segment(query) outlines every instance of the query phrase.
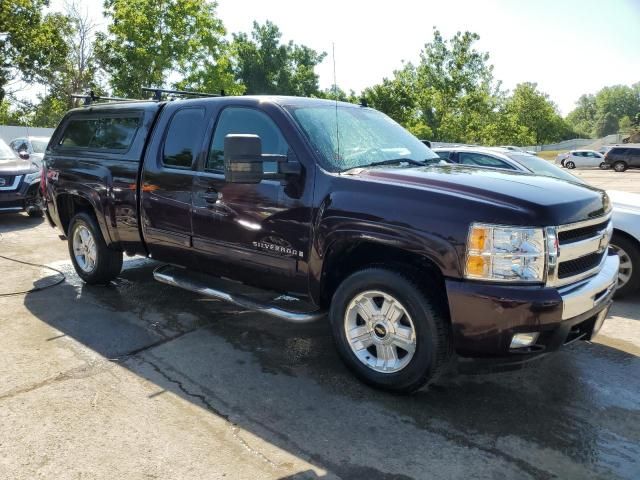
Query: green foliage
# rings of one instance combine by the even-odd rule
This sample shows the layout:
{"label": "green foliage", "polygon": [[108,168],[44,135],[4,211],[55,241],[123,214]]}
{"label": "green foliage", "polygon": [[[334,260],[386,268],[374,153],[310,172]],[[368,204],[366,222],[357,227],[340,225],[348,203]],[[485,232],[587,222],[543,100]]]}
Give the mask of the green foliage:
{"label": "green foliage", "polygon": [[603,88],[594,95],[582,95],[578,101],[576,107],[567,117],[568,124],[582,136],[591,137],[599,137],[617,132],[620,120],[625,117],[632,119],[640,113],[640,82],[631,86],[617,85]]}
{"label": "green foliage", "polygon": [[275,24],[268,21],[263,25],[254,22],[252,31],[250,36],[245,33],[234,34],[231,49],[236,80],[246,86],[246,94],[268,94],[310,96],[323,96],[319,89],[318,78],[314,68],[324,59],[326,54],[317,52],[303,45],[297,45],[290,41],[286,44],[281,43],[281,32]]}
{"label": "green foliage", "polygon": [[108,73],[114,95],[137,97],[141,95],[140,88],[144,86],[160,87],[166,86],[170,73],[180,72],[184,80],[183,85],[196,85],[209,86],[205,76],[210,75],[220,82],[214,90],[224,89],[232,92],[236,87],[229,72],[229,62],[218,60],[223,56],[225,31],[221,21],[215,15],[216,3],[203,0],[105,0],[105,16],[111,20],[107,33],[98,33],[96,43],[96,54],[103,69]]}
{"label": "green foliage", "polygon": [[54,77],[57,70],[63,64],[68,52],[68,46],[63,37],[70,27],[66,17],[60,14],[43,14],[49,4],[49,0],[1,0],[0,5],[0,32],[4,34],[0,39],[0,102],[9,94],[8,88],[10,84],[16,85],[20,82],[33,83],[46,83]]}

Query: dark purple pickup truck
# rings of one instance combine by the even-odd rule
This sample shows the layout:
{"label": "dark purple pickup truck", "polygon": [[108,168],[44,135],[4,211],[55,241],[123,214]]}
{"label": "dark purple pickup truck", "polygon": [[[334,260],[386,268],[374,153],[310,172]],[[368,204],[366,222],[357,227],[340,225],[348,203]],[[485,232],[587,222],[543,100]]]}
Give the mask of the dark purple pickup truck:
{"label": "dark purple pickup truck", "polygon": [[356,376],[377,387],[400,392],[413,391],[438,376],[453,356],[493,358],[500,362],[522,362],[579,339],[590,339],[599,329],[607,313],[616,284],[618,257],[609,253],[611,207],[605,192],[551,178],[442,164],[429,148],[385,115],[364,106],[307,98],[247,96],[96,104],[70,111],[56,130],[45,156],[47,218],[67,236],[72,263],[86,283],[107,283],[121,272],[123,253],[147,256],[164,263],[153,273],[158,280],[294,322],[329,318],[339,353]]}

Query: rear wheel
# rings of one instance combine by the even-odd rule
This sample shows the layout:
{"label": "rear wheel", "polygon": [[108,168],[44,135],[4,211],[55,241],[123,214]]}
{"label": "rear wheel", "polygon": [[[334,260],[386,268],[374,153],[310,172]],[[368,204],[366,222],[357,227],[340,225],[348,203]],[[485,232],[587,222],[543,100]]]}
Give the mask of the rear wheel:
{"label": "rear wheel", "polygon": [[77,273],[84,281],[90,284],[104,284],[115,278],[121,272],[123,256],[121,252],[110,249],[105,242],[96,220],[92,215],[83,212],[76,215],[72,218],[69,228],[68,245],[72,262]]}
{"label": "rear wheel", "polygon": [[623,172],[627,169],[627,165],[626,163],[622,161],[618,161],[613,164],[613,167],[614,171],[619,172]]}
{"label": "rear wheel", "polygon": [[438,303],[424,294],[411,279],[402,274],[379,268],[371,268],[354,273],[345,279],[334,294],[330,310],[330,319],[336,344],[341,357],[354,374],[369,385],[394,392],[408,393],[416,390],[439,376],[451,352],[448,321],[446,315],[441,312]]}
{"label": "rear wheel", "polygon": [[640,288],[640,246],[628,238],[615,232],[611,241],[611,248],[619,255],[620,261],[620,266],[618,276],[617,288],[615,296],[618,298],[632,293]]}
{"label": "rear wheel", "polygon": [[602,162],[599,164],[599,168],[603,170],[605,170],[609,168],[608,164],[606,162]]}
{"label": "rear wheel", "polygon": [[575,163],[572,161],[569,161],[565,162],[565,167],[569,169],[574,169],[575,167]]}

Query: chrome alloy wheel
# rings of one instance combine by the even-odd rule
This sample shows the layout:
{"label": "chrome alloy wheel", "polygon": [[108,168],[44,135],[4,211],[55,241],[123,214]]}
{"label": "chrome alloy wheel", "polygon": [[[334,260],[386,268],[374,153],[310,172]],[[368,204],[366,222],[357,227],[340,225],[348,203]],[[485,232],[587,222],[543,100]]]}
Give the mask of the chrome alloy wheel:
{"label": "chrome alloy wheel", "polygon": [[628,283],[632,276],[633,272],[633,264],[631,258],[627,252],[618,246],[611,244],[612,248],[619,257],[620,263],[618,275],[617,286],[618,289],[622,288]]}
{"label": "chrome alloy wheel", "polygon": [[347,340],[353,352],[360,361],[373,370],[383,373],[395,373],[407,366],[413,357],[416,349],[416,332],[412,319],[403,305],[391,295],[380,291],[371,290],[360,293],[352,299],[346,310],[344,318],[344,327]]}
{"label": "chrome alloy wheel", "polygon": [[80,269],[87,273],[91,272],[96,268],[97,254],[97,248],[94,237],[89,229],[83,225],[79,225],[74,231],[73,236],[73,250],[75,259]]}

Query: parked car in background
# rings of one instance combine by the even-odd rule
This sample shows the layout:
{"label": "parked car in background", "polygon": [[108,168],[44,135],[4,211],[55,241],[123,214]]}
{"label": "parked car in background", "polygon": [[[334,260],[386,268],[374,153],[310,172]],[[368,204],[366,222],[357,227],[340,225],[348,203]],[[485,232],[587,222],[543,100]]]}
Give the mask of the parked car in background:
{"label": "parked car in background", "polygon": [[607,165],[617,172],[623,172],[628,168],[640,168],[640,144],[628,144],[624,146],[616,146],[612,148],[605,154],[604,159]]}
{"label": "parked car in background", "polygon": [[607,191],[613,206],[613,217],[614,231],[610,245],[620,258],[620,267],[616,297],[621,297],[640,290],[640,195],[621,191]]}
{"label": "parked car in background", "polygon": [[42,216],[42,207],[40,186],[41,172],[41,167],[34,162],[20,158],[4,141],[0,140],[0,211],[19,211],[24,210],[31,216]]}
{"label": "parked car in background", "polygon": [[440,157],[451,162],[470,166],[508,170],[557,178],[567,181],[584,184],[582,180],[539,157],[524,153],[511,151],[500,147],[453,147],[451,148],[437,148],[433,149]]}
{"label": "parked car in background", "polygon": [[506,145],[508,146],[502,146],[498,147],[501,148],[516,152],[525,153],[533,155],[537,155],[537,152],[529,150],[526,150],[520,147],[514,146],[510,146]]}
{"label": "parked car in background", "polygon": [[[611,247],[620,256],[620,268],[618,278],[618,288],[615,295],[621,297],[638,290],[640,283],[640,195],[614,191],[609,191],[609,195],[613,206],[613,236],[610,243]],[[498,152],[497,149],[470,147],[462,148],[438,148],[433,150],[439,155],[454,163],[460,163],[477,166],[483,168],[500,168],[508,170],[514,169],[523,172],[552,177],[571,182],[586,184],[581,178],[577,177],[541,158],[523,154],[507,151]]]}
{"label": "parked car in background", "polygon": [[41,166],[44,153],[51,137],[45,137],[27,136],[13,139],[8,145],[25,160],[30,160]]}
{"label": "parked car in background", "polygon": [[604,160],[604,155],[594,150],[573,150],[567,153],[569,154],[559,163],[564,167],[569,169],[580,168],[598,168],[605,169],[609,167]]}

